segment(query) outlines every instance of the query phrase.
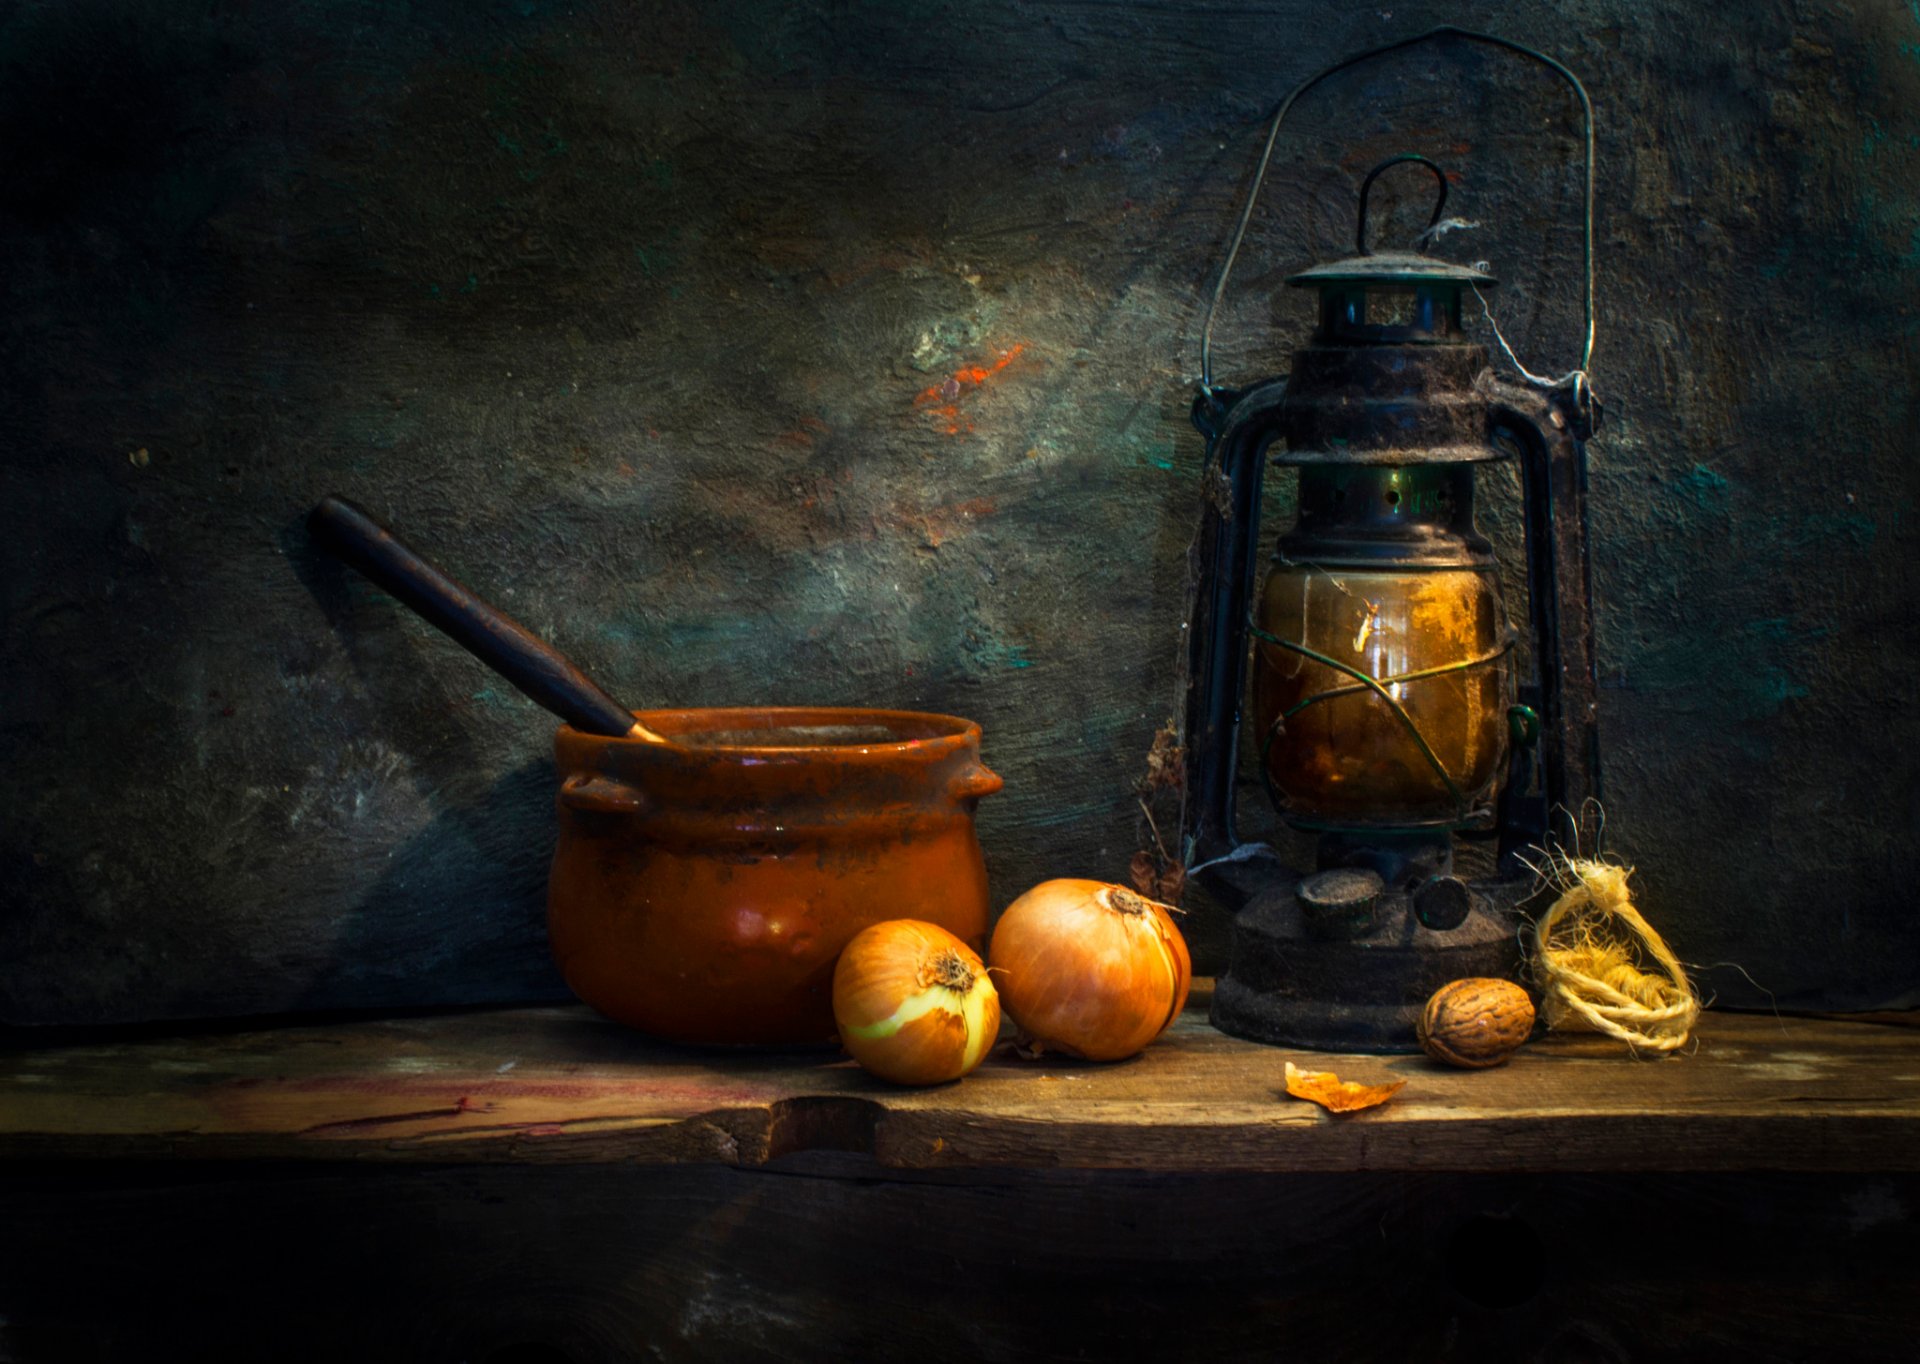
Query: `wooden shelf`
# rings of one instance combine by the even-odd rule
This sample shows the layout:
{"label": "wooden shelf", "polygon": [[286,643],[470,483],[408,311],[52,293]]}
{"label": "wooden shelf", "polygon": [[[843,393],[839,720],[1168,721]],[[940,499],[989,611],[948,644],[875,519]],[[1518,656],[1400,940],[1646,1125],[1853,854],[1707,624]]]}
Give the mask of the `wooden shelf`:
{"label": "wooden shelf", "polygon": [[[1066,1169],[1193,1173],[1320,1171],[1920,1170],[1920,1017],[1820,1018],[1707,1014],[1691,1055],[1636,1062],[1618,1045],[1593,1037],[1544,1037],[1497,1071],[1451,1072],[1417,1056],[1333,1056],[1246,1044],[1210,1029],[1202,992],[1169,1035],[1135,1060],[1111,1065],[1020,1061],[1004,1045],[966,1081],[929,1090],[898,1090],[829,1053],[726,1053],[657,1044],[576,1007],[530,1008],[48,1046],[16,1033],[0,1052],[0,1157],[17,1160],[188,1159],[469,1163],[712,1163],[752,1168],[805,1152],[851,1151],[891,1169]],[[1406,1089],[1386,1107],[1338,1119],[1283,1093],[1286,1060],[1357,1080],[1407,1079]]]}

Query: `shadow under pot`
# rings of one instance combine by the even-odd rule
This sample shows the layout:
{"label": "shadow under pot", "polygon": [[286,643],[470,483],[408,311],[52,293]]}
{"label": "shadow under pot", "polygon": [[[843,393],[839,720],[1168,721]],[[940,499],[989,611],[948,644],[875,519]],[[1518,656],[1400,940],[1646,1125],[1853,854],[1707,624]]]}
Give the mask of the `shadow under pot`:
{"label": "shadow under pot", "polygon": [[980,727],[956,716],[858,709],[742,708],[635,712],[666,744],[594,735],[564,725],[557,733],[559,836],[550,882],[548,922],[552,949],[565,981],[582,1000],[607,1016],[661,1038],[695,1044],[830,1044],[837,1034],[831,1008],[832,969],[847,940],[872,923],[907,917],[941,925],[980,951],[985,945],[989,891],[973,818],[977,802],[1004,784],[980,762]]}

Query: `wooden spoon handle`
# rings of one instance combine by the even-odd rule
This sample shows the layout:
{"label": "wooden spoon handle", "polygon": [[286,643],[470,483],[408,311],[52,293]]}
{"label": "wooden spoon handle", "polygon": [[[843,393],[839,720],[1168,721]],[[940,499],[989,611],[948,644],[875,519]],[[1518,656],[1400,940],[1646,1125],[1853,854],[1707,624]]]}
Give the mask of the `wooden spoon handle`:
{"label": "wooden spoon handle", "polygon": [[635,721],[632,714],[598,686],[561,653],[419,555],[364,509],[341,497],[329,495],[314,508],[307,524],[316,541],[467,649],[539,705],[584,732],[666,742],[662,737]]}

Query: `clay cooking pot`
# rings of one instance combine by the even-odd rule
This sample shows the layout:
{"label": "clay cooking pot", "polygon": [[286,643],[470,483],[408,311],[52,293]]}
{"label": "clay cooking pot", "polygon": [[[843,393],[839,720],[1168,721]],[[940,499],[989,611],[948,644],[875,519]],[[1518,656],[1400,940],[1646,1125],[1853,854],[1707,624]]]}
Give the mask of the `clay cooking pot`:
{"label": "clay cooking pot", "polygon": [[548,926],[556,961],[573,992],[607,1016],[663,1038],[694,1043],[803,1044],[832,1041],[831,979],[838,953],[858,930],[885,919],[916,918],[942,925],[980,951],[985,945],[989,891],[973,820],[976,803],[1004,783],[979,760],[980,726],[958,717],[880,710],[765,708],[636,712],[638,719],[668,743],[590,734],[565,725],[557,734],[559,837],[549,885]]}

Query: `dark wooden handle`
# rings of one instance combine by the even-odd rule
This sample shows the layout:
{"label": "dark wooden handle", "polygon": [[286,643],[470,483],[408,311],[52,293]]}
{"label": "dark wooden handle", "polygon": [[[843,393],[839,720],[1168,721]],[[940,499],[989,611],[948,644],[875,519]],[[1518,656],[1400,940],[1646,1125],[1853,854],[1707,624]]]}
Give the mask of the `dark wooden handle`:
{"label": "dark wooden handle", "polygon": [[595,734],[657,738],[637,725],[631,712],[608,695],[557,650],[420,556],[365,510],[343,498],[328,495],[313,509],[308,522],[310,533],[322,547],[357,570],[467,649],[535,702],[578,729]]}

